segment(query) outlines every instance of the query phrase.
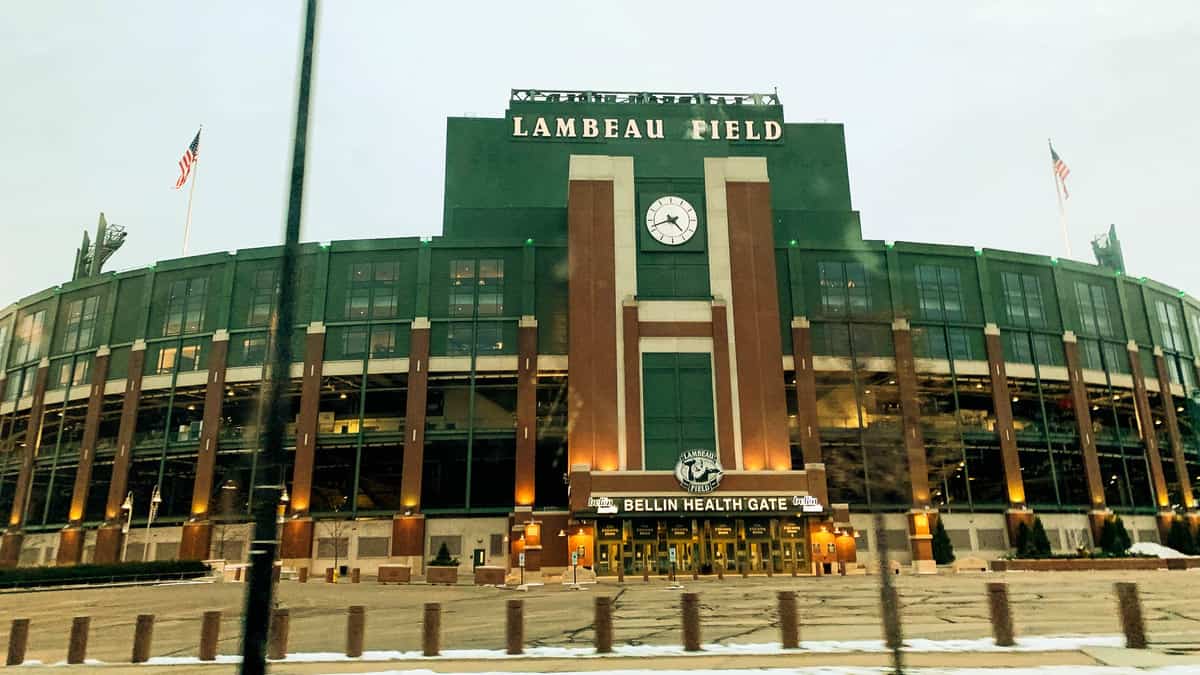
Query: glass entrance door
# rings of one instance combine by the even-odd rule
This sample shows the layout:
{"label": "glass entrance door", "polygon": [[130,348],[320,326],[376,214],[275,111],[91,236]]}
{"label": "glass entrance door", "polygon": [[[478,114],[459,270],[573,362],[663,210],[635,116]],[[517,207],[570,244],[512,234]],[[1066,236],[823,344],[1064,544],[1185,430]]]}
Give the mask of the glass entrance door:
{"label": "glass entrance door", "polygon": [[620,555],[620,542],[599,542],[597,545],[597,554],[596,573],[599,575],[616,575],[618,569],[621,564]]}

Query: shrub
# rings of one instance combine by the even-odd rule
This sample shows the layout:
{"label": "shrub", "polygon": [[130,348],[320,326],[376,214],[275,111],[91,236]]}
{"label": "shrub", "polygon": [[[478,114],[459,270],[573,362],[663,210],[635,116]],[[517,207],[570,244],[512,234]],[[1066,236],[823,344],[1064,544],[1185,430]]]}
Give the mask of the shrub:
{"label": "shrub", "polygon": [[1101,534],[1099,546],[1108,556],[1120,557],[1128,554],[1128,550],[1132,544],[1131,539],[1120,517],[1115,515],[1105,521]]}
{"label": "shrub", "polygon": [[451,557],[446,543],[444,541],[439,548],[435,558],[428,563],[430,566],[451,567],[455,567],[459,566],[459,560]]}
{"label": "shrub", "polygon": [[1182,518],[1177,518],[1172,521],[1167,538],[1166,545],[1186,555],[1195,555],[1197,551],[1196,543],[1186,522]]}
{"label": "shrub", "polygon": [[937,518],[932,540],[932,553],[936,564],[945,565],[954,562],[955,557],[953,545],[946,531],[941,518]]}
{"label": "shrub", "polygon": [[209,573],[209,567],[200,561],[154,561],[96,565],[90,564],[56,567],[34,567],[0,570],[0,588],[10,588],[93,584],[197,578]]}
{"label": "shrub", "polygon": [[1040,519],[1035,517],[1034,523],[1030,535],[1029,546],[1034,556],[1039,557],[1048,557],[1051,553],[1051,545],[1042,522]]}
{"label": "shrub", "polygon": [[1031,531],[1028,525],[1023,521],[1018,524],[1016,539],[1014,543],[1015,554],[1016,558],[1036,557],[1031,545]]}

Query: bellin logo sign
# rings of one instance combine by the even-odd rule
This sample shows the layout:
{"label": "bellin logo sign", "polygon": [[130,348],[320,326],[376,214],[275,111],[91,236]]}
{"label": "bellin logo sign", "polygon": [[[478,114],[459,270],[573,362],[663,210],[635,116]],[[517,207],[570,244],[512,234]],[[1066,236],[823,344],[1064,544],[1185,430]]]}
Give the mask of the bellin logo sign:
{"label": "bellin logo sign", "polygon": [[723,476],[723,470],[714,451],[706,449],[689,449],[682,452],[673,472],[681,487],[689,493],[708,493],[714,491],[718,486]]}

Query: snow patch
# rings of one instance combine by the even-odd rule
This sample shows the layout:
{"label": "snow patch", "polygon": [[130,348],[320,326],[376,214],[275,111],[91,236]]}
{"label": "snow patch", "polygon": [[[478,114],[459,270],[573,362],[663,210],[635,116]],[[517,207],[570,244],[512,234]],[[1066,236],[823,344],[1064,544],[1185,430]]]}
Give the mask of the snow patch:
{"label": "snow patch", "polygon": [[1140,542],[1130,547],[1129,552],[1138,555],[1145,555],[1155,557],[1162,559],[1175,558],[1183,558],[1188,557],[1176,550],[1153,542]]}

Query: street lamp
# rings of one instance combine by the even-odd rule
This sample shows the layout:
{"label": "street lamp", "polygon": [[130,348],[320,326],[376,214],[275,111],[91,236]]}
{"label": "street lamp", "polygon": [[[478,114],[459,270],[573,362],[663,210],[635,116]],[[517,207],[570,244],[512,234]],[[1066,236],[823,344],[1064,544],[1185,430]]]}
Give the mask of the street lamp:
{"label": "street lamp", "polygon": [[124,562],[126,558],[129,537],[129,533],[132,516],[133,504],[132,493],[130,490],[120,508],[123,515],[123,521],[121,530],[123,542],[122,548],[121,561]]}
{"label": "street lamp", "polygon": [[151,498],[146,528],[146,533],[143,560],[145,562],[149,560],[151,537],[151,526],[163,501],[160,490],[160,486],[156,485],[153,490]]}
{"label": "street lamp", "polygon": [[284,520],[288,504],[291,501],[285,485],[282,489],[279,501],[277,517],[277,523],[282,524]]}

